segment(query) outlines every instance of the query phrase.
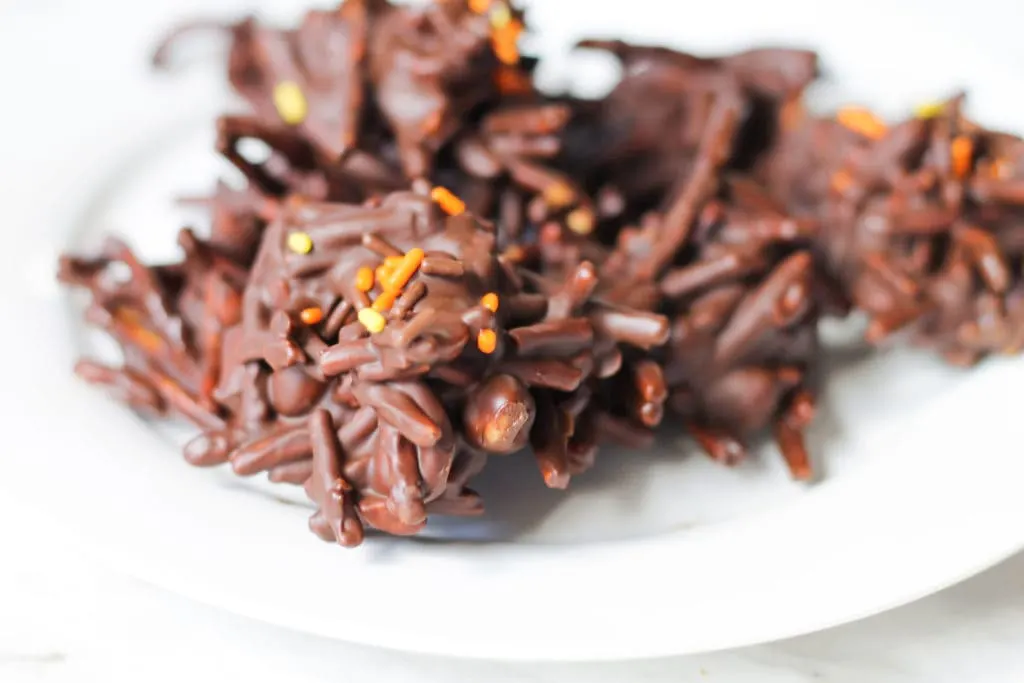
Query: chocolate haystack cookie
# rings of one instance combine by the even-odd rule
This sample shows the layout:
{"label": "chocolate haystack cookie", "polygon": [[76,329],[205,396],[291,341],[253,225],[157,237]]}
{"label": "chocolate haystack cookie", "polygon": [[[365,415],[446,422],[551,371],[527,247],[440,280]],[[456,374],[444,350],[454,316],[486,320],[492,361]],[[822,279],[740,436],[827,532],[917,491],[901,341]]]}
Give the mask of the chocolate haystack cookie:
{"label": "chocolate haystack cookie", "polygon": [[[581,188],[600,197],[591,204],[602,208],[614,196],[614,210],[599,209],[600,229],[588,240],[577,231],[541,230],[538,246],[540,269],[560,269],[583,257],[599,262],[610,289],[601,295],[635,307],[665,314],[674,321],[671,343],[649,357],[665,365],[669,407],[712,458],[731,465],[745,458],[748,439],[770,427],[795,477],[807,480],[812,472],[801,434],[815,411],[808,375],[818,354],[817,324],[821,314],[824,278],[813,248],[818,229],[815,221],[793,219],[747,171],[780,136],[784,108],[793,106],[817,71],[813,53],[780,50],[756,51],[719,59],[703,59],[665,49],[586,40],[582,45],[612,50],[625,64],[623,79],[605,100],[592,104],[572,121],[604,144],[590,146],[587,160],[569,147],[561,160],[585,179]],[[572,143],[583,150],[585,137]],[[602,251],[597,241],[612,245]]]}
{"label": "chocolate haystack cookie", "polygon": [[[584,40],[576,47],[610,52],[623,64],[622,78],[607,96],[593,101],[539,91],[533,80],[538,61],[518,52],[526,16],[504,0],[440,0],[415,8],[378,0],[347,0],[335,8],[309,11],[294,28],[271,27],[253,17],[231,25],[202,22],[179,27],[159,46],[153,61],[166,68],[185,34],[208,28],[228,35],[227,80],[245,107],[216,120],[216,151],[242,176],[240,189],[221,181],[210,197],[189,200],[211,211],[209,234],[179,232],[180,261],[146,266],[120,240],[108,239],[94,257],[63,257],[60,280],[92,295],[85,318],[106,331],[123,350],[119,367],[81,360],[76,372],[148,416],[184,418],[200,431],[185,447],[186,461],[302,486],[316,508],[309,525],[320,538],[355,547],[370,529],[401,536],[419,532],[431,514],[480,515],[484,503],[470,485],[490,457],[532,452],[547,487],[562,488],[593,465],[599,447],[608,441],[648,449],[662,421],[686,431],[715,460],[731,465],[745,458],[752,438],[770,433],[798,481],[814,475],[802,433],[815,414],[820,322],[824,316],[866,313],[872,343],[903,331],[957,364],[974,364],[990,353],[1016,353],[1024,344],[1024,141],[984,129],[963,115],[960,96],[891,127],[864,109],[847,108],[826,119],[806,114],[803,93],[818,75],[818,56],[805,50],[773,48],[709,57],[611,40]],[[245,142],[264,142],[266,158],[250,158]]]}
{"label": "chocolate haystack cookie", "polygon": [[62,256],[58,278],[65,284],[87,289],[92,297],[85,315],[88,322],[105,330],[123,350],[123,366],[115,369],[91,360],[81,360],[75,371],[87,381],[104,386],[126,403],[146,414],[161,416],[172,414],[184,418],[203,429],[217,429],[225,425],[214,397],[226,331],[240,320],[242,293],[248,279],[248,268],[239,254],[245,252],[261,221],[249,206],[225,194],[221,197],[209,240],[201,240],[186,228],[179,233],[178,242],[185,256],[177,263],[150,267],[140,262],[128,245],[116,238],[107,238],[98,256],[90,258]]}
{"label": "chocolate haystack cookie", "polygon": [[[408,180],[432,175],[439,152],[480,110],[494,105],[506,91],[530,83],[531,60],[521,60],[516,45],[524,26],[522,14],[500,0],[488,3],[438,2],[419,8],[392,5],[384,0],[349,0],[336,9],[310,11],[294,31],[268,27],[251,17],[233,26],[212,25],[231,34],[228,76],[231,86],[249,104],[249,114],[222,117],[218,122],[218,150],[239,167],[252,183],[267,193],[278,195],[296,192],[322,199],[354,201],[352,184],[364,192],[402,189]],[[257,164],[246,160],[237,145],[244,137],[264,140],[275,153],[267,163]],[[210,28],[208,22],[181,27],[166,39],[154,55],[156,65],[168,66],[175,42],[193,29]]]}
{"label": "chocolate haystack cookie", "polygon": [[[204,429],[186,448],[186,459],[204,467],[229,462],[241,476],[268,470],[273,481],[304,484],[321,511],[311,520],[315,531],[350,546],[362,540],[363,524],[398,535],[420,531],[430,506],[447,514],[478,514],[482,509],[477,495],[464,487],[488,454],[510,454],[531,445],[547,485],[560,488],[589,467],[602,436],[626,430],[634,413],[636,431],[651,424],[644,399],[660,381],[656,365],[637,378],[620,378],[623,345],[648,350],[665,342],[669,325],[663,317],[602,303],[591,296],[597,284],[596,268],[584,261],[562,282],[520,272],[499,257],[494,228],[465,212],[460,201],[441,187],[426,195],[405,191],[365,205],[288,201],[264,232],[259,253],[248,273],[239,268],[228,295],[195,301],[187,276],[178,307],[149,310],[167,295],[157,289],[107,291],[92,271],[117,258],[134,265],[129,252],[118,251],[99,262],[69,260],[67,281],[91,286],[97,305],[109,308],[118,324],[107,327],[125,349],[126,368],[120,375],[154,391],[125,393],[129,402],[161,413],[165,403]],[[220,283],[221,273],[212,264],[203,272],[191,267],[193,248],[180,270]],[[604,382],[614,382],[626,406],[607,404]],[[90,379],[120,387],[90,363],[81,370]],[[147,316],[134,328],[122,331],[132,305]],[[138,268],[134,283],[162,277],[163,270]],[[179,372],[172,333],[190,362]],[[169,340],[144,346],[137,339],[160,332]],[[179,383],[169,398],[160,393],[171,379]]]}
{"label": "chocolate haystack cookie", "polygon": [[795,213],[821,221],[819,245],[835,280],[840,283],[851,307],[867,314],[869,321],[867,340],[876,344],[899,332],[908,331],[915,343],[932,348],[955,365],[972,365],[992,353],[1018,353],[1024,343],[1024,290],[1021,283],[1021,219],[1024,215],[1024,141],[1013,136],[984,129],[964,116],[962,96],[923,109],[913,118],[890,126],[865,109],[850,107],[827,119],[808,119],[791,130],[760,171],[775,195]]}

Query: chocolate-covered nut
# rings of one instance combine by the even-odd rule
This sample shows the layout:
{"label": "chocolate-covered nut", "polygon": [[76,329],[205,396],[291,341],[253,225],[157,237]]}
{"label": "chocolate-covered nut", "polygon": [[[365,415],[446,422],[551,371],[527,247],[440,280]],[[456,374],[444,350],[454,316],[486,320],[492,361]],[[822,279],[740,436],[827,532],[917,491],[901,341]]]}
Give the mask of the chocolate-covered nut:
{"label": "chocolate-covered nut", "polygon": [[492,377],[469,394],[463,414],[463,420],[466,436],[471,445],[490,453],[505,454],[516,452],[526,445],[536,414],[535,402],[524,384],[510,375],[500,374]]}

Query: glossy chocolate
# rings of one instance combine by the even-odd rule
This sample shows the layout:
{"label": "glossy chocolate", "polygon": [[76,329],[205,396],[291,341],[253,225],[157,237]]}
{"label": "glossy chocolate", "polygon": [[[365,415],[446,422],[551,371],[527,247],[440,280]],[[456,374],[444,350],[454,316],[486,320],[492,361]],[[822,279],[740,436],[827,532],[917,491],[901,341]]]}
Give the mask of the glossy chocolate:
{"label": "glossy chocolate", "polygon": [[[319,537],[349,547],[361,544],[369,529],[402,536],[419,532],[431,514],[481,515],[484,503],[469,485],[490,458],[530,450],[548,487],[563,488],[593,465],[600,445],[612,441],[638,449],[650,448],[662,420],[681,425],[713,459],[731,465],[745,458],[752,438],[771,433],[796,480],[815,473],[802,434],[815,415],[820,319],[856,310],[867,314],[873,343],[904,331],[959,365],[1024,347],[1024,231],[1024,142],[983,128],[963,115],[961,96],[892,127],[861,108],[812,118],[801,97],[818,72],[817,55],[800,49],[761,49],[710,57],[612,40],[584,40],[578,47],[611,52],[623,65],[621,82],[595,102],[541,93],[532,82],[537,62],[517,50],[526,17],[503,0],[439,0],[416,9],[379,0],[348,0],[335,9],[309,11],[294,29],[271,27],[252,17],[231,25],[203,22],[180,27],[158,48],[155,63],[170,67],[175,43],[191,30],[214,29],[230,37],[226,78],[246,107],[216,120],[216,149],[245,179],[241,189],[220,182],[210,197],[188,199],[211,209],[209,236],[180,231],[181,260],[149,267],[118,239],[107,240],[95,258],[63,257],[59,278],[92,294],[85,318],[108,332],[124,352],[119,368],[82,359],[76,373],[147,416],[186,418],[200,431],[184,448],[187,461],[200,467],[228,464],[242,477],[264,472],[275,482],[303,485],[317,509],[308,524]],[[246,159],[242,142],[258,138],[271,149],[266,160]]]}

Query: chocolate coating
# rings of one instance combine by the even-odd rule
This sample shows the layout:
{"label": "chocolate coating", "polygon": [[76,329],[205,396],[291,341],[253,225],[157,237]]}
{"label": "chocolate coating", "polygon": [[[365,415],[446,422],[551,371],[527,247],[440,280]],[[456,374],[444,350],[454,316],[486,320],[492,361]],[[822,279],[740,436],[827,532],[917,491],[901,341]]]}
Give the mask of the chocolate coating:
{"label": "chocolate coating", "polygon": [[463,414],[466,438],[473,447],[495,454],[506,454],[518,451],[526,446],[536,414],[535,401],[521,381],[509,375],[499,374],[491,377],[483,384],[477,387],[469,394]]}
{"label": "chocolate coating", "polygon": [[[594,464],[600,445],[611,440],[642,451],[668,412],[713,459],[731,465],[745,458],[751,439],[770,432],[796,480],[815,473],[802,436],[815,414],[819,321],[827,315],[867,314],[869,342],[880,343],[902,332],[958,365],[1024,349],[1024,141],[966,119],[960,95],[930,113],[891,126],[862,109],[811,118],[801,98],[818,73],[817,56],[805,50],[766,48],[709,57],[612,40],[584,40],[579,47],[610,52],[623,64],[622,79],[607,96],[593,102],[539,92],[532,79],[538,61],[518,52],[526,17],[504,1],[448,0],[411,8],[379,0],[348,0],[332,10],[312,10],[293,28],[275,28],[249,17],[231,26],[201,21],[173,32],[154,57],[167,67],[175,41],[193,29],[215,29],[228,34],[227,80],[246,108],[216,119],[216,149],[246,180],[240,189],[219,182],[211,197],[187,200],[210,208],[209,236],[181,230],[179,262],[146,266],[123,241],[109,239],[94,258],[62,257],[59,279],[90,292],[87,321],[104,329],[124,350],[119,368],[82,359],[75,372],[146,416],[185,418],[201,432],[185,446],[185,459],[197,467],[227,464],[241,477],[266,472],[273,482],[302,484],[317,510],[308,523],[315,535],[351,548],[372,529],[399,536],[420,532],[431,514],[479,515],[484,503],[469,485],[491,456],[529,449],[547,486],[562,489]],[[271,149],[265,161],[245,158],[242,142],[257,138]]]}
{"label": "chocolate coating", "polygon": [[327,389],[326,384],[311,376],[307,370],[300,365],[296,365],[273,372],[268,379],[267,394],[271,407],[279,414],[286,417],[294,417],[308,414],[320,401]]}

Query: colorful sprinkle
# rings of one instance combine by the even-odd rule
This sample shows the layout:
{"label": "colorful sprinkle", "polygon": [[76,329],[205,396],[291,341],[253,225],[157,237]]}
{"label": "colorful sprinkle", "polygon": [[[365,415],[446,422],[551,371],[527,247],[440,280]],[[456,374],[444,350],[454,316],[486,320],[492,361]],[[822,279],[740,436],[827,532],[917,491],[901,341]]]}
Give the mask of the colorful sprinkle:
{"label": "colorful sprinkle", "polygon": [[952,170],[956,177],[961,179],[967,177],[971,170],[973,160],[974,146],[970,137],[964,135],[960,135],[953,139],[950,149]]}
{"label": "colorful sprinkle", "polygon": [[512,22],[513,18],[511,11],[508,5],[503,2],[498,2],[490,12],[489,17],[491,25],[494,29],[503,29]]}
{"label": "colorful sprinkle", "polygon": [[394,270],[388,267],[385,263],[376,268],[374,275],[375,275],[375,281],[380,284],[383,288],[386,284],[390,279]]}
{"label": "colorful sprinkle", "polygon": [[493,31],[491,37],[492,48],[495,55],[501,63],[508,65],[514,65],[518,63],[520,58],[518,47],[518,41],[523,29],[522,23],[512,19],[504,26]]}
{"label": "colorful sprinkle", "polygon": [[477,340],[477,346],[480,351],[485,354],[493,354],[497,347],[497,336],[494,330],[484,329],[479,332]]}
{"label": "colorful sprinkle", "polygon": [[453,216],[464,213],[466,209],[465,203],[450,191],[443,187],[437,186],[431,192],[431,199],[446,213]]}
{"label": "colorful sprinkle", "polygon": [[324,316],[322,309],[318,307],[309,307],[301,311],[299,316],[301,321],[306,325],[315,325],[322,321]]}
{"label": "colorful sprinkle", "polygon": [[469,0],[468,5],[471,11],[477,14],[485,14],[491,5],[491,0]]}
{"label": "colorful sprinkle", "polygon": [[493,313],[496,313],[499,307],[499,296],[495,293],[491,292],[486,294],[482,297],[480,302],[483,307]]}
{"label": "colorful sprinkle", "polygon": [[364,292],[368,292],[373,289],[375,282],[375,278],[373,269],[364,266],[359,269],[356,274],[355,285],[358,291]]}
{"label": "colorful sprinkle", "polygon": [[547,187],[543,193],[543,199],[551,208],[562,208],[571,204],[575,199],[575,193],[569,185],[563,182],[556,182]]}
{"label": "colorful sprinkle", "polygon": [[287,236],[287,247],[294,253],[302,255],[309,254],[313,249],[313,242],[311,237],[305,232],[293,232]]}
{"label": "colorful sprinkle", "polygon": [[511,263],[521,263],[526,259],[527,254],[524,248],[519,245],[513,244],[506,248],[501,254],[501,258]]}
{"label": "colorful sprinkle", "polygon": [[156,353],[163,348],[164,343],[160,336],[152,331],[140,326],[126,326],[126,330],[127,336],[140,346],[150,353]]}
{"label": "colorful sprinkle", "polygon": [[588,235],[593,232],[595,225],[594,215],[591,211],[581,208],[569,213],[566,218],[566,226],[573,232],[580,235]]}
{"label": "colorful sprinkle", "polygon": [[400,292],[415,274],[425,258],[425,252],[419,248],[413,248],[408,251],[402,260],[394,270],[393,274],[387,285],[388,290],[396,292]]}
{"label": "colorful sprinkle", "polygon": [[371,334],[376,334],[382,331],[386,325],[386,321],[382,314],[372,308],[362,308],[358,314],[358,320]]}
{"label": "colorful sprinkle", "polygon": [[868,138],[875,140],[879,139],[887,133],[887,125],[870,110],[860,107],[845,107],[837,113],[836,120],[845,127]]}
{"label": "colorful sprinkle", "polygon": [[919,119],[926,120],[932,119],[941,115],[945,110],[946,106],[944,102],[931,102],[920,105],[914,109],[914,116]]}
{"label": "colorful sprinkle", "polygon": [[305,121],[308,114],[308,102],[300,86],[292,81],[282,81],[274,87],[272,96],[275,107],[282,120],[289,125],[298,125]]}
{"label": "colorful sprinkle", "polygon": [[382,313],[390,309],[394,304],[399,294],[398,290],[386,290],[376,297],[372,304],[373,310]]}

